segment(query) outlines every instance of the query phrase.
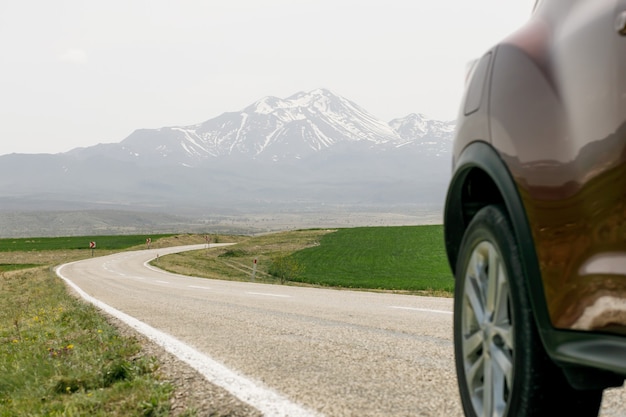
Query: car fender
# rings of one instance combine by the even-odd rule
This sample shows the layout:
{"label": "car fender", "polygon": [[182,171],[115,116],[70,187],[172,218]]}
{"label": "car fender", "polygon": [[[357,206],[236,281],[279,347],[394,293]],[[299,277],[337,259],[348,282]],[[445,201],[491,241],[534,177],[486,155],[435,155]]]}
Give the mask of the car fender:
{"label": "car fender", "polygon": [[531,302],[537,326],[543,339],[547,331],[552,330],[544,295],[540,272],[531,231],[517,187],[506,165],[492,146],[484,141],[475,141],[466,147],[459,156],[448,190],[444,213],[444,238],[450,266],[454,273],[461,242],[464,232],[475,213],[483,207],[490,204],[499,204],[504,206],[510,218],[518,245]]}

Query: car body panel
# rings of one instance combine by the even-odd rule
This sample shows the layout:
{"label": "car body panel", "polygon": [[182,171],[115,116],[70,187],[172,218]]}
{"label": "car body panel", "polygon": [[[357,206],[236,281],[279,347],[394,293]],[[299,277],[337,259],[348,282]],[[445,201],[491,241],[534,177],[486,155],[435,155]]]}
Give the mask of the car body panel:
{"label": "car body panel", "polygon": [[[517,185],[530,224],[540,266],[545,298],[552,324],[559,329],[626,331],[626,39],[614,30],[614,21],[619,8],[614,0],[582,1],[542,2],[530,22],[487,54],[494,57],[489,87],[488,118],[479,112],[470,120],[464,120],[457,132],[456,158],[471,141],[482,140],[492,144],[506,164]],[[489,129],[475,127],[477,123],[484,124],[487,119]],[[557,20],[554,16],[566,13],[568,18]],[[480,137],[470,131],[483,132]]]}
{"label": "car body panel", "polygon": [[539,2],[529,22],[485,54],[489,67],[486,81],[470,79],[467,90],[475,83],[482,85],[480,105],[467,105],[468,97],[475,102],[477,93],[466,93],[459,115],[453,150],[453,175],[448,192],[444,217],[446,247],[453,271],[463,231],[476,211],[488,204],[502,204],[507,208],[524,261],[533,311],[542,340],[549,355],[561,365],[574,364],[626,374],[626,281],[626,36],[619,33],[620,17],[626,10],[626,0],[546,0]]}
{"label": "car body panel", "polygon": [[[559,328],[626,332],[626,88],[626,39],[616,32],[613,25],[620,8],[615,0],[578,1],[565,5],[547,1],[552,7],[538,10],[530,24],[504,42],[497,51],[491,99],[492,137],[518,184],[530,222],[541,269],[546,300],[553,325]],[[511,107],[510,94],[520,99]],[[529,55],[526,60],[515,57],[516,53]],[[558,20],[552,17],[557,13],[568,15]]]}

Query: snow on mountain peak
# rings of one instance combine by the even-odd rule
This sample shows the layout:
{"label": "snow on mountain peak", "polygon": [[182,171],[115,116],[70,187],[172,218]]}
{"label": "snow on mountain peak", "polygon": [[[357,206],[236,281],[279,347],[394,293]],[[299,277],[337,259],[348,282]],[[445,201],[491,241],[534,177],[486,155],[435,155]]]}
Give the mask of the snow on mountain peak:
{"label": "snow on mountain peak", "polygon": [[272,96],[262,98],[239,112],[229,112],[200,124],[183,127],[172,127],[155,130],[140,129],[123,142],[130,151],[146,156],[152,153],[183,164],[226,155],[238,155],[271,160],[288,159],[301,159],[313,153],[327,149],[339,144],[359,144],[367,147],[390,146],[395,148],[416,142],[422,143],[450,136],[455,124],[432,120],[421,114],[414,114],[386,123],[376,118],[356,104],[325,89],[320,88],[306,92],[299,92],[285,99]]}
{"label": "snow on mountain peak", "polygon": [[269,114],[273,112],[277,108],[284,107],[286,102],[276,97],[272,96],[268,96],[261,99],[245,109],[244,111],[248,111],[252,113],[265,114]]}
{"label": "snow on mountain peak", "polygon": [[405,117],[392,120],[388,124],[405,139],[416,140],[414,139],[435,138],[439,139],[446,138],[451,139],[453,133],[455,128],[455,121],[439,121],[431,119],[423,114],[412,113]]}
{"label": "snow on mountain peak", "polygon": [[300,92],[291,96],[286,99],[282,99],[271,96],[265,97],[243,110],[246,112],[252,112],[260,114],[268,114],[282,110],[289,110],[293,111],[298,109],[314,107],[321,111],[328,109],[330,103],[340,99],[329,91],[322,89],[317,89],[309,92]]}

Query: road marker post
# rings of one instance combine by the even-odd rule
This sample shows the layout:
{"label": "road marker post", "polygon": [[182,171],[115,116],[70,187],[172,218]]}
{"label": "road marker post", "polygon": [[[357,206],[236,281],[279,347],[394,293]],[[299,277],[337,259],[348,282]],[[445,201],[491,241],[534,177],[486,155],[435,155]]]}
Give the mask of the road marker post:
{"label": "road marker post", "polygon": [[253,268],[251,277],[251,281],[254,281],[255,279],[257,268],[257,258],[254,258],[253,264]]}

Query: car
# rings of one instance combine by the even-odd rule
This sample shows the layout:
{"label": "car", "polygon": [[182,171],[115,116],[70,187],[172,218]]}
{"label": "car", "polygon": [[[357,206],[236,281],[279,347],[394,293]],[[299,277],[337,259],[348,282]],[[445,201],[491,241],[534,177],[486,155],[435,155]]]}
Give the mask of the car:
{"label": "car", "polygon": [[468,416],[597,416],[604,388],[622,386],[626,373],[626,0],[538,0],[527,23],[480,56],[468,73],[453,143],[452,173],[444,208],[444,238],[449,263],[455,277],[453,334],[457,380],[464,412]]}

